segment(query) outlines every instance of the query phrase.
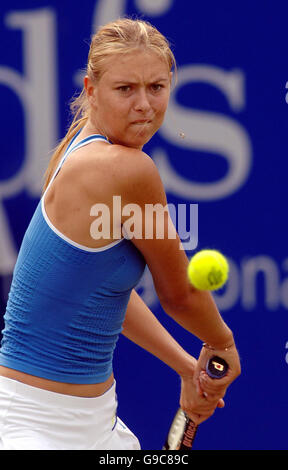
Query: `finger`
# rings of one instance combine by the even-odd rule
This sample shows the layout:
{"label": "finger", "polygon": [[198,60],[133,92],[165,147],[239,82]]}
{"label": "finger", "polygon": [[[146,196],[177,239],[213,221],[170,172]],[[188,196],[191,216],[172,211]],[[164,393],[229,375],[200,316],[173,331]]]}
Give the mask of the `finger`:
{"label": "finger", "polygon": [[200,374],[199,379],[200,388],[202,391],[202,395],[204,390],[208,395],[218,395],[224,396],[226,392],[227,387],[227,383],[223,382],[222,379],[215,381],[217,380],[213,380],[204,372]]}
{"label": "finger", "polygon": [[180,406],[187,415],[193,414],[194,415],[198,415],[202,416],[203,415],[207,416],[211,416],[214,412],[217,407],[218,401],[219,403],[219,398],[216,398],[218,399],[210,402],[208,400],[204,399],[203,399],[196,404],[195,402],[192,407],[191,404],[184,406]]}
{"label": "finger", "polygon": [[218,408],[224,408],[225,407],[225,403],[223,399],[220,399],[217,405]]}
{"label": "finger", "polygon": [[210,418],[214,413],[214,410],[209,410],[209,412],[197,413],[189,411],[185,411],[186,415],[197,425],[198,425]]}
{"label": "finger", "polygon": [[210,394],[210,396],[207,392],[203,392],[203,396],[209,404],[211,407],[214,404],[215,407],[224,407],[225,405],[225,403],[222,397],[218,395],[214,394]]}
{"label": "finger", "polygon": [[185,411],[186,416],[193,421],[193,424],[194,422],[196,426],[197,425],[201,423],[202,422],[201,417],[201,415],[194,413]]}

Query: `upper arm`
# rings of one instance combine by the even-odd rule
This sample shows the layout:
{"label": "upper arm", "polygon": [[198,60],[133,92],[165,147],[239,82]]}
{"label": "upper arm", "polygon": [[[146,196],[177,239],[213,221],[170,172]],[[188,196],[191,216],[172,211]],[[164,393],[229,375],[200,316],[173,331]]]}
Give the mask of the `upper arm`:
{"label": "upper arm", "polygon": [[122,220],[123,224],[131,228],[131,221],[134,221],[133,231],[138,223],[138,233],[130,239],[144,256],[152,276],[157,294],[162,305],[169,303],[170,305],[177,304],[186,297],[191,288],[187,276],[188,259],[172,221],[168,211],[166,194],[157,167],[151,158],[141,152],[135,154],[135,160],[132,165],[127,165],[128,174],[122,189],[122,212],[124,212]]}

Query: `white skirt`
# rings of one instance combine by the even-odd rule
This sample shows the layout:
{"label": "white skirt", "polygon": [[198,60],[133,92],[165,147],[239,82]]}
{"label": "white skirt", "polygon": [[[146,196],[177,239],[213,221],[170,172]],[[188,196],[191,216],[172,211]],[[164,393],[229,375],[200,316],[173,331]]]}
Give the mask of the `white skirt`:
{"label": "white skirt", "polygon": [[0,376],[0,450],[140,450],[140,445],[138,439],[117,416],[117,407],[116,386],[115,382],[109,390],[99,397],[87,398],[70,396],[44,390],[4,377]]}

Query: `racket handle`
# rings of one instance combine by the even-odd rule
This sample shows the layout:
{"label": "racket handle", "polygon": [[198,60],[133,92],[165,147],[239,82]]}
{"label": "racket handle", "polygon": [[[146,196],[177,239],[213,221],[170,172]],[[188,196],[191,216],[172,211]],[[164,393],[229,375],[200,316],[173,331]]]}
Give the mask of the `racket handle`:
{"label": "racket handle", "polygon": [[[206,371],[209,376],[214,379],[221,379],[226,375],[228,370],[228,366],[227,362],[223,359],[217,356],[212,356],[208,361],[206,367]],[[183,435],[183,438],[180,445],[179,450],[186,450],[184,451],[190,450],[193,444],[198,426],[184,413],[186,418],[186,423]]]}
{"label": "racket handle", "polygon": [[227,374],[228,370],[228,366],[227,362],[223,359],[217,356],[212,356],[208,361],[206,367],[206,371],[209,376],[210,377],[214,379],[220,379],[224,377]]}

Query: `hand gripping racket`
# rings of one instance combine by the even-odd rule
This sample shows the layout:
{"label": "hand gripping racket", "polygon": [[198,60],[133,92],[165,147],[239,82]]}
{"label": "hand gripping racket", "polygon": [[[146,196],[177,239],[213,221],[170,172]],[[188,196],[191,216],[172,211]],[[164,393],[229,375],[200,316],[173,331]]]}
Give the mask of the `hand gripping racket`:
{"label": "hand gripping racket", "polygon": [[[187,416],[181,408],[179,408],[174,418],[169,431],[163,450],[180,450],[191,451],[198,426]],[[209,376],[214,379],[219,379],[225,376],[228,370],[228,365],[225,360],[217,356],[213,356],[208,362],[206,366],[206,371]]]}

